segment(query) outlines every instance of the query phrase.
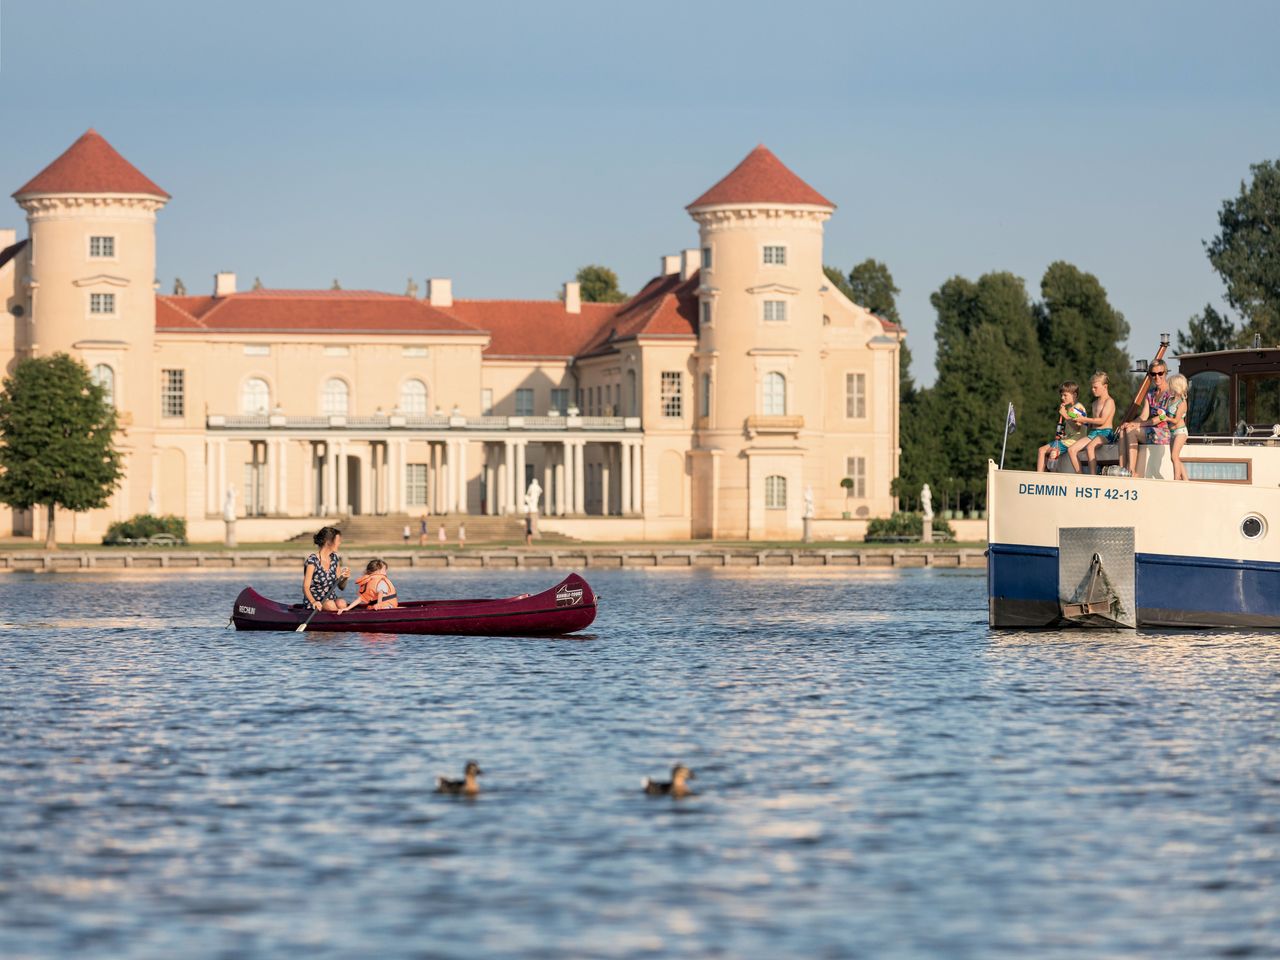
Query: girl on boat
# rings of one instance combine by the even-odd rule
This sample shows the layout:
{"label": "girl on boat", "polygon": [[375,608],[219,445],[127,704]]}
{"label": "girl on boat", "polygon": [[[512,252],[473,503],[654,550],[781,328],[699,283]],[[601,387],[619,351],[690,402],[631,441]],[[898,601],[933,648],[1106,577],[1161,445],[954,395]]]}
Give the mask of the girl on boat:
{"label": "girl on boat", "polygon": [[[355,581],[359,592],[357,600],[345,609],[349,611],[365,605],[374,610],[392,609],[398,607],[398,602],[395,588],[387,575],[387,564],[383,560],[375,558],[368,563],[365,574]],[[345,611],[339,610],[340,614]]]}
{"label": "girl on boat", "polygon": [[1171,427],[1171,448],[1170,453],[1175,480],[1188,480],[1187,472],[1181,458],[1181,451],[1189,436],[1186,424],[1186,402],[1188,387],[1187,378],[1179,373],[1168,378],[1169,388],[1174,398],[1166,410],[1166,416]]}
{"label": "girl on boat", "polygon": [[308,555],[304,563],[303,587],[304,603],[309,609],[331,612],[341,611],[347,606],[346,601],[335,594],[345,588],[350,572],[348,568],[341,565],[341,558],[337,551],[341,543],[341,533],[336,527],[324,526],[312,538],[319,551]]}

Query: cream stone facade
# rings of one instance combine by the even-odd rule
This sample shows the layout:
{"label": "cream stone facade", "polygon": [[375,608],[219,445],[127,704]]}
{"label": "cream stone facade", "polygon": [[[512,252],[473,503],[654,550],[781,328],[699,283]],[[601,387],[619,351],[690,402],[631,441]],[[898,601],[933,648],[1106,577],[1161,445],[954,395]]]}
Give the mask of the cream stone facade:
{"label": "cream stone facade", "polygon": [[[855,521],[891,512],[890,482],[898,470],[898,354],[902,331],[846,299],[822,274],[823,225],[835,208],[761,146],[687,209],[698,229],[698,246],[661,259],[659,273],[626,304],[584,304],[574,282],[554,301],[459,300],[447,278],[430,279],[425,297],[364,291],[239,289],[236,276],[219,272],[204,295],[157,292],[155,223],[168,195],[91,131],[13,196],[27,215],[28,237],[0,231],[0,360],[8,371],[19,359],[67,351],[108,386],[121,417],[127,477],[107,508],[60,520],[61,542],[97,542],[111,521],[150,511],[183,516],[193,541],[221,539],[223,506],[232,492],[241,542],[281,539],[338,518],[381,517],[394,530],[418,517],[523,516],[529,481],[541,485],[541,528],[591,539],[799,539],[807,489],[824,532],[847,514]],[[0,531],[42,537],[42,513],[0,510]]]}

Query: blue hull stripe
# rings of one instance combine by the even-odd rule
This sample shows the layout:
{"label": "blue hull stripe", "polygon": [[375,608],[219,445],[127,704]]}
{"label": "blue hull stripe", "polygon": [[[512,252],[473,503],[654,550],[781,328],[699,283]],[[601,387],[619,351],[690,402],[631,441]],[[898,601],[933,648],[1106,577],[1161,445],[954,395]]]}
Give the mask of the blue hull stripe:
{"label": "blue hull stripe", "polygon": [[[1280,617],[1280,563],[1137,553],[1136,560],[1136,600],[1138,608]],[[1058,548],[1021,545],[993,544],[989,547],[988,568],[989,597],[996,600],[1058,602]]]}

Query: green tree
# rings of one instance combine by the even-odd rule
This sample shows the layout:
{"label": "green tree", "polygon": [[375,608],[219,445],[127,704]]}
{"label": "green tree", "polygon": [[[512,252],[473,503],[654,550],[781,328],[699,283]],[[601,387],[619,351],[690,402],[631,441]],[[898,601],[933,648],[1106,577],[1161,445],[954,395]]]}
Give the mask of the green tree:
{"label": "green tree", "polygon": [[116,412],[102,387],[94,383],[83,365],[64,353],[19,362],[0,390],[0,502],[24,511],[38,504],[47,508],[46,549],[56,548],[55,513],[58,506],[75,512],[104,507],[123,476],[121,456],[113,444],[117,425]]}
{"label": "green tree", "polygon": [[1089,405],[1089,379],[1095,371],[1107,372],[1110,383],[1121,399],[1129,392],[1131,360],[1121,345],[1129,336],[1129,327],[1122,314],[1109,304],[1106,291],[1095,276],[1063,261],[1057,261],[1048,267],[1041,281],[1041,301],[1036,307],[1037,331],[1043,357],[1050,379],[1058,381],[1070,379],[1081,384],[1081,401]]}
{"label": "green tree", "polygon": [[619,289],[618,277],[614,271],[601,265],[587,265],[578,270],[576,278],[581,285],[581,297],[584,302],[616,303],[626,300],[628,296]]}
{"label": "green tree", "polygon": [[851,299],[881,317],[894,323],[901,323],[896,306],[896,296],[900,293],[886,264],[869,257],[852,268],[848,276],[848,285],[852,291]]}
{"label": "green tree", "polygon": [[1220,313],[1211,304],[1207,304],[1201,314],[1193,315],[1188,322],[1187,332],[1178,331],[1175,350],[1179,354],[1209,352],[1233,348],[1240,340],[1240,333],[1228,317]]}
{"label": "green tree", "polygon": [[853,289],[844,273],[839,268],[824,264],[823,271],[828,280],[848,298],[854,301],[854,296]]}
{"label": "green tree", "polygon": [[1243,317],[1243,340],[1248,341],[1257,333],[1266,345],[1280,344],[1280,160],[1251,165],[1252,182],[1241,183],[1239,195],[1224,202],[1219,214],[1219,234],[1205,245],[1209,260],[1225,283],[1227,303]]}

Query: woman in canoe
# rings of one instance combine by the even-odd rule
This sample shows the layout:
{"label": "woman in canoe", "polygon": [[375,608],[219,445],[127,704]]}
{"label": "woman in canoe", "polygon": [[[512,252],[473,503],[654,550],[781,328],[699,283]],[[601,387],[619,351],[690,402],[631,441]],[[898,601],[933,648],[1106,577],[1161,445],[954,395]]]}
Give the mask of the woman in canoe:
{"label": "woman in canoe", "polygon": [[313,540],[318,549],[315,553],[309,554],[304,562],[303,591],[305,605],[310,609],[319,609],[330,612],[340,611],[346,607],[346,601],[337,596],[337,592],[345,588],[350,572],[348,568],[341,565],[341,558],[337,551],[341,542],[341,533],[336,527],[324,526],[316,533]]}

